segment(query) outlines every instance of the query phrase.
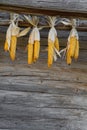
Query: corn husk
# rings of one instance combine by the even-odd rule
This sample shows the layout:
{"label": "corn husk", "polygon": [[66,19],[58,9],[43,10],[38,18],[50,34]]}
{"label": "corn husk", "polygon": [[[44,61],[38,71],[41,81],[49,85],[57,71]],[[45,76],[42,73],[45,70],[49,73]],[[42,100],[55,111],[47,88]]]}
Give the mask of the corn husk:
{"label": "corn husk", "polygon": [[29,31],[30,29],[30,27],[29,27],[25,29],[18,34],[17,37],[25,36]]}
{"label": "corn husk", "polygon": [[4,50],[7,51],[9,51],[11,40],[12,28],[12,24],[10,24],[7,30],[6,34],[6,38],[4,46]]}

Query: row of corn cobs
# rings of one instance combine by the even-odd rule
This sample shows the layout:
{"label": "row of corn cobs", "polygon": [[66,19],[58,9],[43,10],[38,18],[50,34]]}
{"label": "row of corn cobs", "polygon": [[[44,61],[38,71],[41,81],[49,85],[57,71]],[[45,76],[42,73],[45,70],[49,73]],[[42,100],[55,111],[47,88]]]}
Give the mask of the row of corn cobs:
{"label": "row of corn cobs", "polygon": [[[40,52],[40,33],[39,33],[39,29],[37,27],[34,27],[33,31],[31,32],[30,36],[28,41],[28,46],[27,47],[28,47],[28,64],[32,64],[33,62],[36,62],[39,57],[39,52]],[[49,27],[51,28],[50,30],[51,30],[51,32],[49,31],[49,35],[48,35],[48,67],[50,67],[53,64],[53,61],[56,61],[57,58],[57,53],[61,58],[60,51],[59,51],[59,40],[58,39],[55,28],[53,27],[54,25],[53,25],[52,20],[55,20],[55,19],[51,19],[51,22],[50,22],[52,26]],[[73,32],[73,29],[72,29],[72,33],[69,35],[68,42],[67,42],[67,45],[65,49],[65,54],[66,54],[66,62],[67,62],[67,64],[69,64],[70,65],[72,61],[72,58],[77,59],[79,55],[79,40],[78,40],[78,36],[77,35],[72,35],[72,33],[74,34],[77,33],[75,27]],[[13,35],[10,35],[10,46],[7,39],[6,38],[5,45],[4,45],[4,49],[5,51],[9,51],[10,54],[10,56],[12,60],[15,60],[15,55],[16,55],[17,35],[14,35],[15,33]],[[52,34],[52,31],[53,31],[53,34]],[[75,33],[73,33],[75,31]],[[53,22],[55,23],[54,21]],[[34,33],[31,33],[34,32]],[[49,19],[50,20],[50,18]],[[35,30],[36,30],[36,31]],[[50,36],[49,36],[50,35]],[[52,38],[53,37],[53,38]]]}

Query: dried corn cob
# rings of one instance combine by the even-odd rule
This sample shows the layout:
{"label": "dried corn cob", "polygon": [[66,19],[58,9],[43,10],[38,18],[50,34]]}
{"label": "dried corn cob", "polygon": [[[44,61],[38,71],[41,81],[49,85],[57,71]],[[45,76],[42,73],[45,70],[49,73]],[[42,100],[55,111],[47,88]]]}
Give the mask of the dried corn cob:
{"label": "dried corn cob", "polygon": [[9,51],[8,43],[6,39],[4,46],[4,49],[6,52]]}
{"label": "dried corn cob", "polygon": [[72,61],[71,55],[70,52],[71,54],[70,49],[71,48],[67,49],[66,56],[66,60],[68,65],[70,65]]}
{"label": "dried corn cob", "polygon": [[32,64],[33,60],[33,44],[32,43],[28,43],[28,64]]}
{"label": "dried corn cob", "polygon": [[33,59],[34,47],[34,29],[33,29],[29,37],[28,42],[28,64],[32,64],[33,63]]}
{"label": "dried corn cob", "polygon": [[11,23],[9,26],[8,30],[7,28],[6,38],[5,45],[4,44],[4,49],[5,51],[9,51],[11,59],[14,60],[15,58],[16,51],[17,37],[19,37],[25,35],[29,30],[29,28],[28,28],[25,30],[21,31],[21,33],[19,33],[20,29],[18,26],[18,21],[15,20],[18,20],[18,15],[16,14],[12,14]]}
{"label": "dried corn cob", "polygon": [[[67,46],[64,50],[64,54],[66,52],[66,56],[67,64],[71,64],[72,58],[73,58],[77,59],[79,54],[79,43],[78,39],[79,39],[78,33],[76,29],[76,19],[74,19],[68,20],[66,19],[61,22],[66,25],[71,25],[72,27],[72,29],[68,38],[68,42]],[[67,52],[65,51],[67,50]],[[63,52],[62,50],[61,52]]]}
{"label": "dried corn cob", "polygon": [[74,58],[77,59],[78,59],[79,53],[79,41],[77,39],[76,44],[74,55]]}
{"label": "dried corn cob", "polygon": [[35,41],[34,44],[34,63],[39,57],[40,46],[40,42],[39,41]]}
{"label": "dried corn cob", "polygon": [[4,50],[7,51],[9,51],[10,44],[11,40],[11,36],[12,24],[10,24],[7,30],[6,34],[6,38],[4,46]]}
{"label": "dried corn cob", "polygon": [[16,48],[17,41],[17,37],[16,36],[12,36],[11,39],[10,52],[10,56],[13,61],[15,60]]}
{"label": "dried corn cob", "polygon": [[59,41],[57,37],[57,32],[55,28],[56,23],[57,19],[56,17],[52,17],[48,16],[47,19],[49,21],[47,21],[50,27],[51,27],[48,34],[48,66],[49,68],[52,64],[54,59],[55,62],[57,59],[57,55],[61,57],[60,55],[59,48]]}
{"label": "dried corn cob", "polygon": [[49,39],[48,46],[48,67],[50,67],[52,65],[53,61],[54,49],[54,43],[50,40]]}
{"label": "dried corn cob", "polygon": [[54,44],[55,48],[59,51],[59,41],[57,37],[56,38]]}
{"label": "dried corn cob", "polygon": [[69,50],[70,48],[70,56],[73,57],[74,55],[76,45],[76,41],[77,41],[75,36],[71,37],[70,38],[70,42],[69,40],[70,44],[69,42],[70,46]]}
{"label": "dried corn cob", "polygon": [[[28,44],[29,42],[28,51],[28,63],[31,64],[32,62],[36,62],[36,60],[37,60],[39,56],[40,46],[40,35],[39,28],[37,26],[39,22],[39,17],[35,16],[27,16],[29,17],[25,16],[26,20],[33,26],[34,26],[34,27],[29,37]],[[31,44],[33,45],[30,45]]]}

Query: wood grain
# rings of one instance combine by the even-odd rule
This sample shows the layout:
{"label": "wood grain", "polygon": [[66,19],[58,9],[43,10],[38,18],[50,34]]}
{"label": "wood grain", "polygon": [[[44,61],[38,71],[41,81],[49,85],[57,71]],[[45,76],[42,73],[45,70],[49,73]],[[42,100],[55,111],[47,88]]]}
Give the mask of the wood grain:
{"label": "wood grain", "polygon": [[[10,13],[5,12],[1,11],[0,12],[0,26],[9,26],[10,20]],[[87,32],[87,20],[80,19],[76,19],[77,21],[77,28],[76,26],[77,31],[80,31],[85,32],[83,31]],[[30,27],[28,26],[32,27],[32,25],[24,19],[23,15],[20,15],[21,18],[23,18],[23,21],[20,20],[18,23],[18,26],[22,28],[23,27]],[[66,26],[64,25],[60,22],[54,27],[58,30],[71,30],[71,26]],[[39,22],[38,27],[44,26],[48,26],[48,24],[47,24],[45,16],[41,17],[43,16],[39,16],[40,21]],[[57,16],[57,21],[61,21],[63,19],[58,17]],[[44,28],[46,32],[46,30],[48,28]]]}
{"label": "wood grain", "polygon": [[[21,2],[18,0],[12,1],[14,0],[7,0],[9,1],[4,0],[0,0],[0,8],[1,10],[5,10],[14,12],[19,13],[34,14],[40,14],[49,15],[54,16],[52,15],[57,15],[65,17],[74,17],[87,18],[87,1],[85,0],[81,1],[83,0],[72,0],[74,1],[68,0],[54,0],[56,1],[50,0],[25,0],[27,1],[21,0]],[[9,9],[8,7],[9,5]]]}
{"label": "wood grain", "polygon": [[[48,69],[47,64],[47,52],[43,50],[47,47],[46,43],[41,44],[40,58],[39,59],[36,63],[31,65],[27,65],[27,53],[25,50],[27,39],[22,37],[19,41],[18,39],[17,50],[17,55],[16,59],[13,63],[9,58],[9,54],[4,52],[3,47],[4,43],[5,35],[2,34],[0,40],[0,95],[0,129],[7,130],[25,130],[23,129],[30,130],[87,130],[87,55],[87,45],[86,43],[84,48],[80,48],[80,54],[79,59],[76,63],[74,60],[71,66],[66,65],[65,61],[61,60],[58,57],[58,61],[55,63],[53,65],[50,69]],[[41,42],[45,42],[44,37]],[[60,39],[64,41],[63,37]]]}

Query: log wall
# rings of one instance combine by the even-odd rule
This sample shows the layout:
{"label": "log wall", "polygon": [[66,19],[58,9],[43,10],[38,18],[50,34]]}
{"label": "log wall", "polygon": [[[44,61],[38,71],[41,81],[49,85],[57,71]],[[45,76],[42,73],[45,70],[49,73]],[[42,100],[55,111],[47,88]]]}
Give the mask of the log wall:
{"label": "log wall", "polygon": [[56,15],[57,15],[65,17],[67,16],[68,17],[76,17],[87,18],[87,1],[85,0],[72,0],[74,1],[68,0],[20,0],[22,1],[18,0],[14,0],[16,1],[10,0],[0,0],[0,9],[3,10],[11,11],[19,13],[36,14],[53,15],[51,16]]}
{"label": "log wall", "polygon": [[[5,53],[3,49],[4,45],[5,38],[5,34],[7,27],[4,27],[0,26],[0,130],[36,130],[87,130],[87,31],[83,32],[79,31],[80,41],[80,54],[79,58],[77,62],[73,61],[71,65],[72,66],[68,66],[65,61],[58,58],[57,62],[53,63],[53,66],[50,68],[47,67],[47,50],[46,52],[47,44],[47,31],[49,30],[45,30],[41,31],[41,46],[40,57],[38,61],[34,64],[30,65],[27,64],[27,52],[25,49],[27,44],[28,36],[22,37],[18,39],[17,48],[16,59],[13,63],[11,60],[8,53]],[[69,31],[59,30],[58,29],[58,34],[60,42],[60,47],[63,48],[65,47]]]}

